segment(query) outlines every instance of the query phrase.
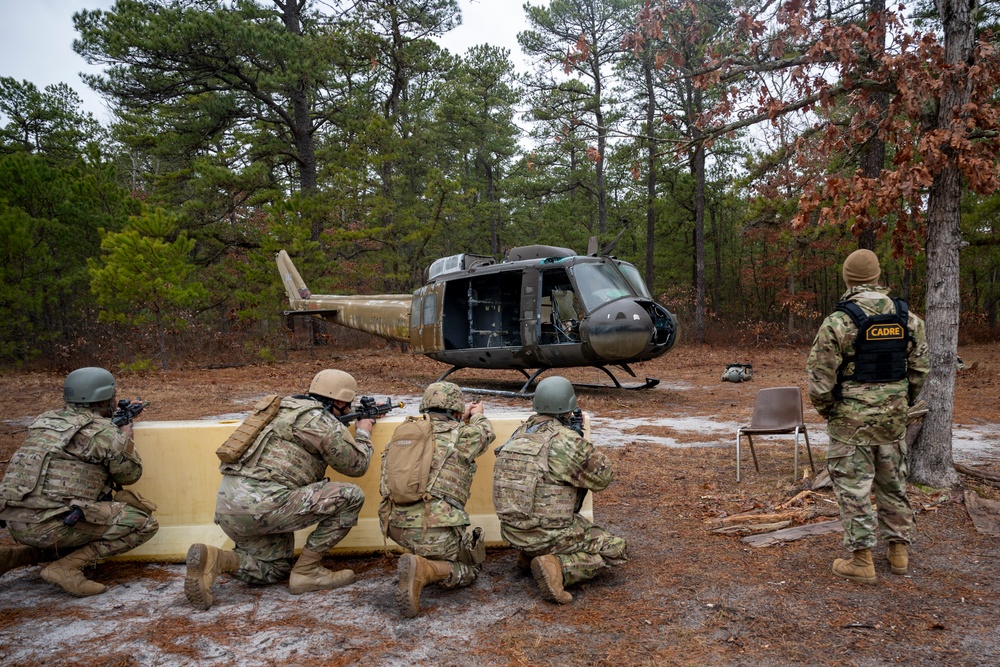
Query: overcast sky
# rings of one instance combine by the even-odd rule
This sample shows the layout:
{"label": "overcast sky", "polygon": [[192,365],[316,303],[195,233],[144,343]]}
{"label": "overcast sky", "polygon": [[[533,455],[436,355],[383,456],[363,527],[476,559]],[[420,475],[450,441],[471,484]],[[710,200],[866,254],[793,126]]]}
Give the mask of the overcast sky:
{"label": "overcast sky", "polygon": [[[107,121],[107,116],[102,100],[81,81],[80,72],[98,72],[73,51],[72,43],[76,36],[71,15],[82,9],[108,9],[114,4],[113,0],[0,0],[0,75],[29,81],[41,89],[48,85],[63,82],[68,84],[83,98],[85,110],[92,112],[101,121]],[[475,44],[488,43],[509,49],[516,64],[520,62],[521,56],[515,35],[526,28],[522,0],[458,0],[463,16],[463,25],[451,32],[442,40],[443,46],[460,55]]]}

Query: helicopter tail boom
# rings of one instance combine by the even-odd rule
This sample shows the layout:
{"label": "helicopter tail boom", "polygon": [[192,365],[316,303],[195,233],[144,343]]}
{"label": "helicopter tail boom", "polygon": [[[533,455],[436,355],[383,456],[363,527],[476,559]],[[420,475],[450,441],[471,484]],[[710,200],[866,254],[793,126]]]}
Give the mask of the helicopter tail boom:
{"label": "helicopter tail boom", "polygon": [[290,306],[294,309],[302,308],[302,302],[310,297],[311,293],[304,282],[294,265],[291,259],[285,250],[281,250],[277,253],[276,261],[283,285],[289,300]]}
{"label": "helicopter tail boom", "polygon": [[286,251],[282,250],[276,254],[276,263],[288,298],[291,311],[285,314],[318,316],[342,326],[374,335],[393,341],[410,342],[409,324],[412,295],[407,294],[360,296],[313,294],[307,287]]}

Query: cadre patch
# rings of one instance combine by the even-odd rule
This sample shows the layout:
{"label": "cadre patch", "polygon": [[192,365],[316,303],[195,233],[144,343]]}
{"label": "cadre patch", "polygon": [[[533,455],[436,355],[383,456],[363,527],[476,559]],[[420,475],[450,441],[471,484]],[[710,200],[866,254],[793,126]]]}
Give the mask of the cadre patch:
{"label": "cadre patch", "polygon": [[903,327],[897,324],[890,324],[886,325],[874,325],[869,328],[866,333],[866,337],[868,341],[889,340],[896,340],[903,339],[905,335]]}

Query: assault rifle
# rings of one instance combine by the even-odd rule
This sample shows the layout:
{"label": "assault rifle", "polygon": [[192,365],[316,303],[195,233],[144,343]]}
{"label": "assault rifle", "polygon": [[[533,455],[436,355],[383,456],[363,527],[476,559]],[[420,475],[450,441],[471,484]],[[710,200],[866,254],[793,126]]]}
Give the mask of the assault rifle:
{"label": "assault rifle", "polygon": [[402,402],[393,403],[390,399],[386,398],[386,402],[379,404],[374,397],[365,396],[360,398],[360,404],[353,412],[336,417],[341,423],[347,425],[354,421],[362,419],[376,419],[389,413],[391,410],[404,407]]}
{"label": "assault rifle", "polygon": [[112,423],[116,426],[121,427],[132,423],[134,419],[138,416],[150,402],[144,402],[138,397],[135,402],[125,399],[120,399],[117,404],[117,408],[114,412],[111,419]]}
{"label": "assault rifle", "polygon": [[584,435],[584,420],[581,408],[576,408],[571,414],[567,426],[583,438]]}

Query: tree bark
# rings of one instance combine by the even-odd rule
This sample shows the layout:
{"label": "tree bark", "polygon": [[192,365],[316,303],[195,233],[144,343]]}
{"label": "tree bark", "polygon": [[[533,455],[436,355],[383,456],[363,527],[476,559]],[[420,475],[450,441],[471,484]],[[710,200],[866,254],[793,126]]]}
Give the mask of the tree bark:
{"label": "tree bark", "polygon": [[[866,178],[874,180],[879,178],[885,165],[885,142],[878,134],[878,129],[889,105],[889,96],[887,92],[879,91],[872,94],[872,101],[879,111],[878,117],[867,124],[870,129],[869,137],[861,149],[860,164],[863,174]],[[876,52],[869,54],[867,61],[872,71],[876,67],[875,63],[881,59],[884,51],[885,31],[885,0],[874,0],[871,4],[871,13],[874,18],[872,31],[877,33]],[[870,220],[862,228],[858,237],[858,247],[874,251],[879,229],[882,225],[880,220]]]}
{"label": "tree bark", "polygon": [[599,235],[603,238],[607,230],[607,200],[605,166],[605,155],[607,140],[607,130],[605,123],[602,96],[602,81],[599,61],[595,62],[593,67],[594,73],[594,117],[597,130],[598,153],[596,163],[596,185],[598,204],[598,219]]}
{"label": "tree bark", "polygon": [[975,28],[973,18],[976,7],[976,0],[938,0],[938,9],[944,28],[946,70],[942,76],[942,92],[936,118],[937,127],[948,133],[939,147],[946,157],[946,163],[934,179],[929,192],[927,224],[927,276],[926,321],[931,367],[922,395],[930,407],[921,432],[914,444],[910,480],[936,488],[955,487],[962,481],[955,470],[952,454],[952,428],[960,306],[959,272],[960,226],[960,207],[962,192],[962,180],[956,154],[947,144],[952,132],[964,134],[962,123],[962,109],[970,97],[965,69],[972,58]]}
{"label": "tree bark", "polygon": [[695,146],[691,161],[691,172],[695,183],[694,202],[695,285],[695,343],[705,343],[705,332],[706,294],[704,224],[705,211],[706,163],[706,151],[704,142],[700,141],[702,133],[697,124],[698,119],[703,111],[701,90],[694,87],[689,79],[685,84],[688,88],[689,106],[687,112]]}
{"label": "tree bark", "polygon": [[[301,80],[290,95],[293,124],[291,128],[300,172],[300,190],[307,198],[317,191],[317,167],[314,148],[312,116],[307,91],[307,83]],[[289,0],[276,3],[282,11],[284,24],[289,33],[302,37],[302,11],[306,2],[299,0]],[[322,217],[310,212],[310,236],[312,241],[318,241],[323,230]]]}
{"label": "tree bark", "polygon": [[655,297],[654,249],[655,245],[655,219],[657,151],[657,143],[655,133],[655,90],[653,78],[653,65],[648,55],[643,60],[643,71],[646,89],[647,174],[646,191],[646,237],[645,260],[645,283]]}

